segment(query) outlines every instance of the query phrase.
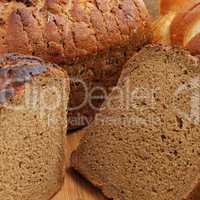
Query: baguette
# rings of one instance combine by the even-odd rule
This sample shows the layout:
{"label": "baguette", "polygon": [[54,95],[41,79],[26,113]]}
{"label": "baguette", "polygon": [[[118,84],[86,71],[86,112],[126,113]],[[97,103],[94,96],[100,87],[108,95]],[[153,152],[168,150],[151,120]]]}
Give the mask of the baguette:
{"label": "baguette", "polygon": [[200,47],[198,42],[199,40],[200,20],[200,5],[198,0],[177,0],[173,1],[165,0],[161,0],[161,17],[153,23],[154,38],[154,42],[158,43],[184,47],[190,51],[194,55],[198,55],[200,52]]}

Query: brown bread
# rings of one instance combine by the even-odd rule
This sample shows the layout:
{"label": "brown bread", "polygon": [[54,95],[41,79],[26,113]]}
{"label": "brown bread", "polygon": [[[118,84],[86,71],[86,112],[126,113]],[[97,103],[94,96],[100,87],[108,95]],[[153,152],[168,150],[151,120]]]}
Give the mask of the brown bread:
{"label": "brown bread", "polygon": [[[89,123],[103,101],[102,98],[95,99],[89,96],[102,96],[102,88],[107,94],[116,83],[121,71],[122,64],[139,48],[150,40],[149,17],[146,9],[142,0],[121,0],[117,1],[107,0],[86,0],[82,1],[78,0],[28,0],[9,1],[5,0],[0,2],[0,53],[7,53],[14,52],[39,56],[44,59],[62,65],[68,72],[72,80],[71,85],[70,108],[80,107],[69,111],[70,128],[77,128],[85,125]],[[85,91],[85,85],[88,91]]]}
{"label": "brown bread", "polygon": [[200,86],[200,65],[199,60],[183,50],[157,46],[148,46],[142,50],[127,63],[120,79],[118,86],[112,93],[101,109],[101,113],[96,116],[96,121],[89,127],[84,130],[86,134],[77,150],[72,154],[71,165],[96,186],[100,188],[107,197],[116,200],[193,200],[200,200],[200,121],[199,116],[200,106],[199,102]]}
{"label": "brown bread", "polygon": [[15,54],[8,54],[0,56],[0,199],[7,200],[48,200],[59,190],[62,185],[64,177],[64,138],[66,131],[66,110],[69,93],[69,79],[64,71],[54,65],[46,63],[40,59],[35,57]]}

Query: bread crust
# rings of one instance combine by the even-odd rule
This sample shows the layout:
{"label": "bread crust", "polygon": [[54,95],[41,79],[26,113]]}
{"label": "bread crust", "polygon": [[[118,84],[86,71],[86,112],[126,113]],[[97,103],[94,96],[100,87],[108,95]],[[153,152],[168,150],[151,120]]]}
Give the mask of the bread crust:
{"label": "bread crust", "polygon": [[107,51],[110,47],[123,45],[135,37],[137,33],[134,29],[140,29],[145,31],[148,14],[142,1],[140,0],[123,0],[115,1],[103,0],[85,1],[81,2],[77,0],[72,1],[62,0],[45,0],[41,1],[36,1],[29,5],[22,1],[20,2],[12,1],[5,3],[0,3],[1,24],[0,28],[1,32],[1,43],[4,47],[0,48],[0,53],[16,52],[26,54],[33,54],[57,63],[78,61],[88,56]]}
{"label": "bread crust", "polygon": [[161,15],[165,15],[172,11],[175,12],[177,12],[181,10],[186,10],[192,6],[190,5],[193,5],[197,3],[199,3],[199,1],[197,0],[189,0],[191,1],[185,0],[160,0]]}
{"label": "bread crust", "polygon": [[199,55],[200,53],[200,44],[199,46],[200,42],[200,33],[198,34],[194,37],[191,39],[191,40],[186,46],[187,49],[190,50],[193,55]]}
{"label": "bread crust", "polygon": [[[67,73],[61,68],[55,65],[46,63],[41,59],[37,57],[31,56],[27,56],[11,53],[13,54],[5,54],[1,55],[0,60],[0,104],[1,106],[9,100],[17,95],[23,95],[24,87],[25,83],[31,83],[35,77],[40,75],[43,74],[47,74],[49,73],[53,75],[60,74],[62,77],[64,72],[65,75]],[[67,79],[67,74],[66,77]]]}
{"label": "bread crust", "polygon": [[199,12],[200,8],[200,4],[197,4],[193,6],[186,12],[180,13],[179,12],[172,22],[170,30],[171,30],[171,40],[173,45],[177,45],[182,46],[180,45],[186,46],[186,45],[191,39],[192,38],[187,38],[188,32],[195,26],[199,19],[200,14]]}
{"label": "bread crust", "polygon": [[198,0],[190,0],[192,1],[182,0],[169,1],[161,0],[161,16],[153,25],[154,38],[154,42],[159,43],[176,46],[180,46],[185,48],[189,50],[193,55],[198,55],[200,50],[198,43],[199,39],[199,31],[200,23],[199,19],[200,13],[200,4]]}

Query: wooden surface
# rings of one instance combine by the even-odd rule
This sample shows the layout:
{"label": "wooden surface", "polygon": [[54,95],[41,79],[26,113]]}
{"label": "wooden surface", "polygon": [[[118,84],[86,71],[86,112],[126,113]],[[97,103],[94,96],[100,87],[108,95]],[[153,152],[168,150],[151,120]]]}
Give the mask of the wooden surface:
{"label": "wooden surface", "polygon": [[99,191],[81,177],[76,173],[70,169],[69,168],[69,160],[71,153],[77,146],[82,136],[83,135],[79,132],[80,133],[75,133],[67,136],[66,141],[66,155],[67,161],[66,166],[67,166],[65,178],[65,182],[61,190],[52,200],[107,200],[103,196],[100,191]]}

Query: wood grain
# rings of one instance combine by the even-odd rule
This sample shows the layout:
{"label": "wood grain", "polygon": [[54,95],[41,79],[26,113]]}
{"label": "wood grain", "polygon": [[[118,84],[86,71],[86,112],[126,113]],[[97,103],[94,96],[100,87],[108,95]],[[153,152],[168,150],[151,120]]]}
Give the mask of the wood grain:
{"label": "wood grain", "polygon": [[102,195],[100,191],[99,191],[90,184],[79,175],[71,169],[69,167],[69,159],[71,154],[73,150],[75,150],[79,143],[82,136],[83,136],[81,132],[78,132],[67,136],[66,141],[66,158],[67,158],[66,162],[67,170],[66,168],[65,180],[64,184],[61,190],[52,200],[106,200],[106,198]]}

